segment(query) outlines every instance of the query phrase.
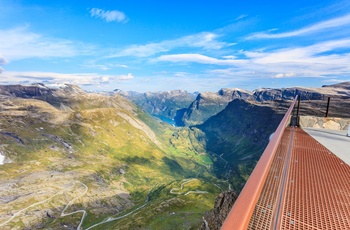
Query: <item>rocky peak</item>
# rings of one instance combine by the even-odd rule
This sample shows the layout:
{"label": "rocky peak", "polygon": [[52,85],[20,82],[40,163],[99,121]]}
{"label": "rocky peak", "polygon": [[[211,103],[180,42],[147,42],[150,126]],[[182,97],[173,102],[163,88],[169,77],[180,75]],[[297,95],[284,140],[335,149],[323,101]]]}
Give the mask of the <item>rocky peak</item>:
{"label": "rocky peak", "polygon": [[191,97],[192,99],[194,98],[191,94],[184,90],[173,90],[169,91],[153,92],[148,92],[144,93],[144,96],[147,97],[156,97],[166,99],[174,98],[175,97],[181,97],[179,98],[186,97]]}
{"label": "rocky peak", "polygon": [[37,84],[28,86],[18,85],[1,85],[0,88],[0,94],[10,96],[25,98],[34,98],[41,97],[47,95],[52,95],[53,91],[53,90],[47,87],[42,84]]}
{"label": "rocky peak", "polygon": [[257,101],[261,101],[282,100],[293,100],[297,94],[298,95],[299,95],[302,100],[322,100],[328,95],[324,92],[318,91],[319,90],[304,88],[298,87],[294,87],[292,88],[270,89],[265,89],[255,90],[253,94]]}
{"label": "rocky peak", "polygon": [[248,98],[252,96],[253,95],[252,92],[245,90],[237,88],[223,88],[218,91],[218,93],[219,95],[233,99],[246,98]]}

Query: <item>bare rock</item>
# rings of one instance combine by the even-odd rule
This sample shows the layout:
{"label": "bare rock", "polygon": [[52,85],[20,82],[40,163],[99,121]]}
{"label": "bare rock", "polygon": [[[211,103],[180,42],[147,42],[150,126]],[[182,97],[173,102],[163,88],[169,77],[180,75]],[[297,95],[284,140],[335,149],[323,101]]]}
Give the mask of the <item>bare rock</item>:
{"label": "bare rock", "polygon": [[214,209],[206,213],[204,217],[203,218],[203,222],[200,228],[200,230],[215,230],[220,229],[227,216],[236,200],[238,196],[238,194],[234,191],[226,191],[228,192],[220,193],[217,198],[215,202]]}

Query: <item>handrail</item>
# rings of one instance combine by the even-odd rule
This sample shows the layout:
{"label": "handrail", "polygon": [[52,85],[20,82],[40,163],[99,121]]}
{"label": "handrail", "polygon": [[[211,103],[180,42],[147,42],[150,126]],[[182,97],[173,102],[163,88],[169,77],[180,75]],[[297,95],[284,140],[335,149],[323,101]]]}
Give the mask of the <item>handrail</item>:
{"label": "handrail", "polygon": [[248,226],[263,187],[272,163],[275,154],[280,143],[281,139],[297,100],[298,96],[296,96],[288,110],[279,125],[257,164],[245,185],[222,226],[221,230],[240,230],[247,229]]}

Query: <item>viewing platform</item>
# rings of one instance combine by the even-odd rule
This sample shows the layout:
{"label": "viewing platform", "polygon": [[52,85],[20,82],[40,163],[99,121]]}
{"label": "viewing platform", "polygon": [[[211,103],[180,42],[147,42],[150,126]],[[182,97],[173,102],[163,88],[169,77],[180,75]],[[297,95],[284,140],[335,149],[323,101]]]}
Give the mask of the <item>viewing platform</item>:
{"label": "viewing platform", "polygon": [[350,166],[350,138],[347,134],[347,130],[332,130],[328,129],[312,128],[304,128],[304,132],[305,131],[310,135],[317,141],[328,149],[338,157],[340,158]]}
{"label": "viewing platform", "polygon": [[340,229],[350,229],[350,137],[346,136],[347,132],[322,129],[305,128],[305,130],[296,126],[290,126],[290,119],[295,101],[276,131],[274,136],[265,150],[257,165],[235,203],[222,228],[223,230],[234,229],[300,229],[307,230]]}

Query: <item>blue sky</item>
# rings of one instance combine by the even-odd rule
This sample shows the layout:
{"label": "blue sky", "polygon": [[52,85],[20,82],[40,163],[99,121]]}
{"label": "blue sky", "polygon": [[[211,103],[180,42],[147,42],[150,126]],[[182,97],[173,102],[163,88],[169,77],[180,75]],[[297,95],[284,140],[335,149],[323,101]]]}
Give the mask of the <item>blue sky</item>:
{"label": "blue sky", "polygon": [[195,1],[115,0],[111,1],[73,0],[68,1],[46,0],[0,0],[0,84],[29,84],[39,82],[46,84],[67,83],[76,84],[87,90],[102,90],[107,91],[115,89],[140,91],[162,91],[176,89],[184,89],[190,91],[216,91],[222,88],[241,88],[251,90],[263,87],[275,88],[296,86],[315,87],[350,80],[350,1],[305,0],[283,1],[249,0],[245,1],[219,0]]}

